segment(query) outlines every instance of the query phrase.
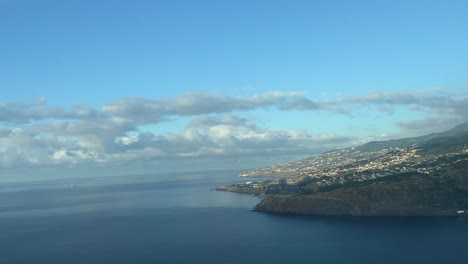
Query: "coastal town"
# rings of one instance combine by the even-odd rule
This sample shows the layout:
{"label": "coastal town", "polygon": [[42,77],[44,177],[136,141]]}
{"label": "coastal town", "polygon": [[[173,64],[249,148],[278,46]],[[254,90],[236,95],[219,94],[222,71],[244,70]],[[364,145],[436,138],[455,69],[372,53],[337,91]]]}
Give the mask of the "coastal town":
{"label": "coastal town", "polygon": [[418,174],[434,176],[443,169],[459,162],[468,160],[468,147],[457,152],[435,155],[428,159],[422,157],[416,148],[404,149],[399,148],[385,149],[377,152],[367,153],[353,152],[353,148],[346,150],[338,151],[288,164],[276,166],[242,174],[241,177],[272,176],[284,178],[279,180],[266,180],[256,181],[252,180],[227,186],[218,187],[218,190],[231,191],[258,195],[265,194],[274,194],[279,192],[272,191],[279,185],[279,181],[284,180],[288,189],[293,191],[283,191],[282,194],[292,194],[309,193],[347,185],[409,174]]}
{"label": "coastal town", "polygon": [[[388,147],[379,149],[372,145],[368,146],[365,145],[332,151],[316,156],[297,161],[249,171],[242,173],[239,177],[274,177],[287,178],[299,186],[304,193],[311,193],[324,190],[329,190],[340,187],[407,175],[422,175],[437,176],[440,171],[459,162],[468,160],[468,146],[464,144],[453,144],[440,149],[424,142],[419,144],[413,144],[408,147]],[[386,146],[379,142],[384,147]]]}

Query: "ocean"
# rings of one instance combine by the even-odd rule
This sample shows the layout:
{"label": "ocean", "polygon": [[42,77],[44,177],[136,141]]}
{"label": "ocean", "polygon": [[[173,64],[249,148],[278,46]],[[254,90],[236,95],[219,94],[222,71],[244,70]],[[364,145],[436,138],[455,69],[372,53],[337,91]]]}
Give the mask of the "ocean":
{"label": "ocean", "polygon": [[460,217],[309,217],[267,214],[250,211],[260,198],[241,194],[212,191],[214,187],[225,184],[246,181],[236,177],[239,171],[219,171],[215,172],[180,173],[35,181],[0,184],[0,263],[216,263],[458,263],[465,263],[467,258],[466,251],[468,243],[468,219]]}

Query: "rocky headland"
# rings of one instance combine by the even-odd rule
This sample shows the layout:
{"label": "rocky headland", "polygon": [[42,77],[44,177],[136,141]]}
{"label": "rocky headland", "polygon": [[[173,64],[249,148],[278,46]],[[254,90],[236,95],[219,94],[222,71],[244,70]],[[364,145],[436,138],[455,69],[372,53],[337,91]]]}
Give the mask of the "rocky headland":
{"label": "rocky headland", "polygon": [[468,207],[468,122],[448,131],[420,137],[369,143],[359,146],[329,152],[303,160],[245,172],[240,176],[261,177],[272,176],[288,178],[301,189],[301,193],[264,194],[268,187],[260,188],[256,185],[240,184],[233,186],[219,188],[223,191],[231,191],[259,195],[263,194],[263,199],[253,210],[264,212],[309,215],[398,216],[426,216],[463,215]]}

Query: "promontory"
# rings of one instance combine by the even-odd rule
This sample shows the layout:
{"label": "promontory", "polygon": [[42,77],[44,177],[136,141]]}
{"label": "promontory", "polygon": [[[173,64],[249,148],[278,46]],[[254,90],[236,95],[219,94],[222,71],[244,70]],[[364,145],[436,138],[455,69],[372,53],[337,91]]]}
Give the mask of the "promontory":
{"label": "promontory", "polygon": [[242,173],[240,177],[276,177],[274,181],[251,181],[238,185],[218,187],[218,190],[262,195],[262,200],[253,210],[264,212],[309,215],[344,215],[367,216],[387,215],[392,216],[426,216],[463,215],[468,208],[468,122],[449,130],[420,137],[370,142],[363,145],[328,152],[297,161],[249,171]]}

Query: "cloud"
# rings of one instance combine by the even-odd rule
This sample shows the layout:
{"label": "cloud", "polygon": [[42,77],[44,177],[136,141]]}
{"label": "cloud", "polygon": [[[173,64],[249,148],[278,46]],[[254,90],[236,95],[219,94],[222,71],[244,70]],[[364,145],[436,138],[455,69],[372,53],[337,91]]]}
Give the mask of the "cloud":
{"label": "cloud", "polygon": [[135,151],[152,149],[158,151],[152,152],[156,156],[173,157],[224,156],[267,155],[282,155],[290,153],[306,153],[310,154],[323,149],[348,143],[352,138],[332,135],[311,135],[304,131],[292,130],[278,130],[259,128],[248,119],[230,115],[223,116],[196,117],[189,124],[184,131],[179,134],[159,135],[159,136],[149,132],[142,132],[138,136],[130,138],[122,138],[118,140],[121,146],[127,150]]}
{"label": "cloud", "polygon": [[223,116],[209,116],[197,117],[192,119],[189,125],[190,128],[208,128],[222,125],[226,126],[239,127],[247,127],[252,129],[256,129],[256,125],[248,119],[240,117],[233,115],[225,115]]}
{"label": "cloud", "polygon": [[[244,113],[261,109],[270,109],[278,111],[321,111],[334,115],[343,113],[351,114],[360,109],[374,106],[376,111],[386,115],[394,113],[395,108],[404,107],[412,111],[418,111],[426,114],[427,119],[399,121],[394,125],[404,131],[404,135],[414,135],[432,129],[434,122],[445,128],[464,122],[468,113],[468,99],[464,97],[455,97],[444,94],[437,90],[418,93],[395,92],[391,93],[375,93],[362,96],[343,97],[335,100],[320,101],[310,99],[299,93],[271,92],[249,97],[235,97],[198,93],[186,94],[171,98],[126,98],[106,104],[99,109],[80,105],[67,108],[49,106],[44,98],[24,103],[12,103],[0,102],[0,167],[16,168],[30,166],[61,164],[108,163],[122,163],[141,160],[170,159],[202,157],[250,157],[312,154],[335,148],[361,143],[376,138],[368,135],[361,137],[354,137],[330,134],[311,134],[307,131],[295,129],[275,129],[259,126],[254,119],[243,117]],[[158,134],[153,131],[141,130],[145,125],[156,125],[180,117],[192,119],[182,131],[162,134]]]}
{"label": "cloud", "polygon": [[415,136],[437,132],[441,132],[449,129],[454,127],[467,120],[460,117],[456,117],[436,116],[437,117],[432,117],[420,119],[412,120],[399,121],[394,124],[401,129],[401,134],[408,137]]}
{"label": "cloud", "polygon": [[212,114],[221,114],[272,108],[285,111],[293,110],[308,111],[322,111],[334,113],[350,113],[365,106],[375,106],[377,111],[392,114],[395,107],[405,106],[412,110],[420,110],[457,115],[466,115],[468,111],[468,97],[456,98],[439,93],[439,88],[415,93],[400,92],[374,93],[368,95],[344,97],[334,100],[319,101],[310,99],[299,93],[271,92],[245,98],[197,93],[185,94],[172,98],[160,98],[152,99],[135,97],[122,99],[105,105],[100,109],[96,109],[84,106],[74,106],[69,109],[48,106],[44,99],[23,103],[10,103],[0,102],[0,122],[15,124],[25,124],[46,119],[63,120],[77,120],[95,122],[106,120],[132,127],[149,124],[156,124],[167,120],[172,116],[196,116]]}
{"label": "cloud", "polygon": [[39,99],[22,103],[16,103],[0,102],[0,122],[15,124],[23,124],[46,119],[94,119],[98,118],[102,113],[95,109],[84,106],[74,106],[67,110],[61,107],[48,106],[46,100],[42,98]]}
{"label": "cloud", "polygon": [[38,140],[36,135],[28,131],[19,130],[15,130],[1,137],[0,138],[0,165],[3,167],[12,167],[28,165],[38,165],[46,163],[49,163],[49,156],[52,147],[47,145],[44,141]]}
{"label": "cloud", "polygon": [[376,106],[379,111],[386,113],[393,114],[393,107],[406,106],[409,110],[431,111],[438,114],[447,114],[463,116],[468,114],[468,98],[464,97],[460,98],[456,98],[446,95],[442,95],[434,94],[434,91],[440,91],[438,90],[434,90],[430,92],[426,91],[419,93],[396,92],[386,93],[375,93],[367,95],[347,97],[336,100],[321,102],[322,108],[331,111],[340,110],[348,113],[347,109],[354,110],[356,106],[360,107],[367,106]]}
{"label": "cloud", "polygon": [[11,132],[12,134],[12,130],[11,129],[1,128],[0,126],[0,138],[2,137],[6,137],[10,135]]}
{"label": "cloud", "polygon": [[32,120],[37,120],[54,116],[63,116],[63,109],[52,107],[46,105],[43,99],[24,103],[14,103],[0,102],[0,121],[12,123],[23,123],[28,122]]}
{"label": "cloud", "polygon": [[212,95],[200,93],[194,93],[181,95],[171,99],[167,98],[161,99],[129,98],[124,99],[105,105],[102,109],[103,112],[109,114],[140,121],[140,123],[153,123],[161,121],[162,117],[173,116],[193,116],[206,114],[223,113],[228,113],[238,111],[247,111],[262,108],[276,107],[282,109],[288,109],[297,102],[304,99],[303,95],[296,93],[272,92],[246,98],[241,98],[218,95]]}
{"label": "cloud", "polygon": [[323,106],[318,102],[313,101],[303,97],[300,97],[291,102],[288,102],[280,106],[280,109],[285,110],[319,110],[323,108]]}

